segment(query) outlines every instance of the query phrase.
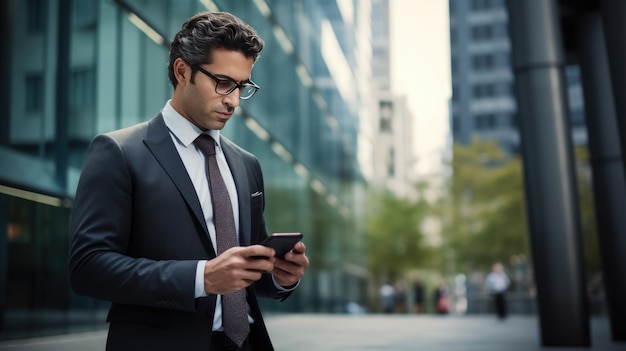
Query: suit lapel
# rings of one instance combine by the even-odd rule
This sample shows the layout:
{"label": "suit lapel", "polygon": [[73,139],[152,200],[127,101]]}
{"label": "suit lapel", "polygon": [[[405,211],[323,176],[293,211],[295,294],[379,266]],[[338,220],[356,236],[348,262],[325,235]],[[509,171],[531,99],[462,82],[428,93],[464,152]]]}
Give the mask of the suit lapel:
{"label": "suit lapel", "polygon": [[169,131],[164,123],[162,115],[160,114],[149,122],[148,132],[144,143],[161,165],[172,181],[176,186],[197,220],[204,230],[203,240],[208,247],[212,250],[212,254],[215,255],[215,251],[212,245],[209,237],[208,230],[197,194],[184,165],[171,139]]}
{"label": "suit lapel", "polygon": [[220,139],[224,154],[232,174],[237,189],[239,209],[239,237],[240,245],[245,246],[250,245],[251,239],[251,220],[250,197],[250,193],[247,175],[247,172],[244,161],[241,155],[231,143],[226,138],[222,137]]}

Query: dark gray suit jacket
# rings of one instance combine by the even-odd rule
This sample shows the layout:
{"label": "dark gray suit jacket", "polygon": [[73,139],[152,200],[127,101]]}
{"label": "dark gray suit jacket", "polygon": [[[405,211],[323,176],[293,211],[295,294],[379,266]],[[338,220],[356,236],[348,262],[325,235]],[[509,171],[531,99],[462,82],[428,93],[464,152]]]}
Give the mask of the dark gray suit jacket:
{"label": "dark gray suit jacket", "polygon": [[[194,299],[196,265],[198,260],[215,258],[216,251],[211,242],[198,197],[161,115],[149,121],[120,130],[97,136],[90,145],[77,189],[72,217],[69,259],[71,283],[75,293],[113,302],[107,319],[110,324],[107,350],[209,350],[216,296],[212,294],[204,298]],[[256,157],[222,137],[221,144],[235,181],[238,195],[240,243],[244,246],[259,242],[267,236],[263,214],[264,206],[264,185],[260,166]],[[247,289],[248,302],[255,322],[251,329],[251,342],[263,350],[273,350],[257,301],[257,295],[275,298],[286,298],[289,294],[281,293],[274,287],[270,274],[264,274],[263,278]]]}

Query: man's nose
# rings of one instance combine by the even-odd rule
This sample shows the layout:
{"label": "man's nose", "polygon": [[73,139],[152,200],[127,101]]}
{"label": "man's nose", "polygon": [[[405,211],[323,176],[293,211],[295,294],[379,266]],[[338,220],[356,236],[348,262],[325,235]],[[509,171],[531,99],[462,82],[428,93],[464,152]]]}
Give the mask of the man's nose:
{"label": "man's nose", "polygon": [[241,93],[240,88],[237,88],[229,94],[224,96],[224,103],[230,107],[235,108],[239,106],[240,100],[240,95]]}

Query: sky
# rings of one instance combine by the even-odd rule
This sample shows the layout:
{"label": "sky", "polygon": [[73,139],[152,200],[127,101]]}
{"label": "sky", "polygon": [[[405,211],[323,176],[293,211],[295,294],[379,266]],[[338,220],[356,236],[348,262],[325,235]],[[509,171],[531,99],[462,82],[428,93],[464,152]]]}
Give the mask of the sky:
{"label": "sky", "polygon": [[448,0],[390,0],[391,27],[390,31],[392,92],[406,96],[413,117],[414,146],[417,159],[416,170],[420,175],[429,175],[440,172],[441,154],[445,149],[449,132],[449,116],[448,101],[451,95]]}

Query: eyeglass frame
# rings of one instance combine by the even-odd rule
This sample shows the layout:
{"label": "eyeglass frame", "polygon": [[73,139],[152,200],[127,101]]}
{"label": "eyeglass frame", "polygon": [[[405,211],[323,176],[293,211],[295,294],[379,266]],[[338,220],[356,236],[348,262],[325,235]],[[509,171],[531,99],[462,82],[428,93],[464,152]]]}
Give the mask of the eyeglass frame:
{"label": "eyeglass frame", "polygon": [[[220,95],[225,96],[229,95],[238,88],[240,89],[246,87],[250,87],[254,88],[254,89],[251,95],[247,97],[243,97],[240,93],[240,99],[245,100],[249,99],[256,94],[260,87],[252,81],[248,79],[248,82],[240,84],[231,78],[221,78],[214,75],[200,66],[201,65],[195,64],[197,65],[192,65],[192,68],[199,71],[207,76],[211,78],[215,81],[215,92]],[[223,81],[225,81],[233,83],[233,86],[225,93],[221,93],[217,91],[218,85]]]}

